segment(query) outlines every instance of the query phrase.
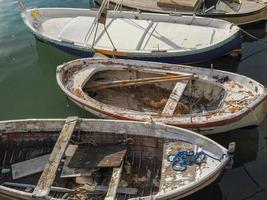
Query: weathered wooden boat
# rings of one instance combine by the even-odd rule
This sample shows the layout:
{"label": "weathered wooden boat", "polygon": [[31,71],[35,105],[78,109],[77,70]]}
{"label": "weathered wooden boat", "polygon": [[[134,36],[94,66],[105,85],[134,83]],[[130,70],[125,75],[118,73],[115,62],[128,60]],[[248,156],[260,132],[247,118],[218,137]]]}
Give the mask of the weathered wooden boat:
{"label": "weathered wooden boat", "polygon": [[97,199],[111,200],[116,199],[177,199],[188,195],[212,183],[224,170],[230,158],[226,149],[213,141],[192,131],[156,123],[135,122],[112,120],[88,119],[79,119],[75,117],[71,117],[66,120],[62,119],[40,119],[4,121],[0,122],[1,137],[0,144],[1,171],[0,182],[0,196],[12,199],[88,199],[92,200]]}
{"label": "weathered wooden boat", "polygon": [[234,51],[240,52],[241,47],[240,30],[237,26],[222,20],[190,16],[173,16],[161,14],[130,12],[118,12],[114,11],[105,13],[105,4],[101,7],[99,11],[86,9],[58,8],[50,8],[26,9],[20,0],[19,0],[24,22],[28,28],[38,40],[47,43],[71,54],[82,57],[89,57],[93,55],[97,52],[111,57],[142,60],[167,62],[168,63],[189,63],[200,62],[217,58]]}
{"label": "weathered wooden boat", "polygon": [[[195,14],[199,16],[207,17],[216,18],[222,19],[233,23],[237,25],[242,25],[251,23],[267,19],[267,6],[266,1],[248,0],[238,0],[234,1],[222,0],[168,0],[145,0],[147,1],[139,0],[110,0],[110,8],[122,9],[123,8],[129,10],[136,10],[144,12],[151,12],[158,13],[173,14],[178,13],[182,15],[191,15]],[[102,0],[95,0],[96,4],[101,4]]]}
{"label": "weathered wooden boat", "polygon": [[57,72],[57,81],[60,87],[68,97],[82,108],[91,112],[101,117],[123,119],[141,121],[150,121],[159,122],[194,130],[204,134],[218,133],[247,126],[258,125],[262,122],[266,114],[267,110],[266,90],[264,86],[254,80],[244,76],[230,72],[186,66],[139,61],[104,59],[81,59],[66,63],[58,67]]}

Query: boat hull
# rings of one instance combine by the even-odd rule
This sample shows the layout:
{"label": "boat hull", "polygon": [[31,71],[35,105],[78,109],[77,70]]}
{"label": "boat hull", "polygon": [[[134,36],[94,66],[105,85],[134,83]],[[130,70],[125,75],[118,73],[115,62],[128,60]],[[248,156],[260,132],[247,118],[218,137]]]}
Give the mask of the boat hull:
{"label": "boat hull", "polygon": [[[231,22],[237,25],[244,25],[249,24],[267,19],[267,6],[253,12],[244,13],[230,14],[222,14],[218,13],[208,14],[195,14],[198,16],[204,17],[215,18],[225,20],[229,22]],[[169,14],[172,12],[165,10],[150,10],[138,8],[138,10],[142,11],[143,12],[151,12],[160,13]],[[125,5],[122,5],[124,9],[128,10],[131,9],[136,9],[133,7],[129,7]],[[189,16],[193,14],[194,13],[188,12],[181,12],[182,15],[187,15]],[[102,1],[103,0],[95,0],[96,5],[100,5]],[[113,1],[110,1],[110,6],[113,7],[116,5]]]}
{"label": "boat hull", "polygon": [[[193,124],[168,124],[173,126],[180,127],[192,130],[197,132],[203,135],[208,135],[225,132],[236,129],[255,125],[257,126],[261,124],[264,119],[267,112],[267,100],[266,98],[261,102],[253,109],[248,113],[247,113],[243,116],[235,118],[229,118],[229,120],[224,122],[224,124],[223,125],[220,121],[212,124],[206,123],[204,127],[202,127],[198,124],[194,124],[194,126],[191,125]],[[135,121],[135,119],[126,118],[118,115],[116,115],[109,113],[104,113],[100,111],[83,104],[82,104],[76,100],[70,97],[69,97],[71,101],[73,101],[76,105],[100,118],[113,119],[127,120],[131,120]]]}
{"label": "boat hull", "polygon": [[[226,149],[210,139],[199,135],[190,131],[156,123],[146,123],[111,120],[85,119],[80,119],[79,124],[75,129],[80,138],[80,131],[84,134],[89,134],[96,142],[99,135],[104,134],[107,136],[106,140],[116,140],[112,137],[115,134],[121,135],[125,133],[138,141],[142,140],[138,137],[147,137],[154,138],[157,140],[161,139],[167,146],[171,143],[168,143],[169,139],[180,141],[185,141],[193,145],[200,146],[210,155],[219,156],[220,160],[214,161],[212,157],[208,157],[203,168],[204,172],[195,174],[197,180],[192,183],[188,182],[185,184],[182,182],[179,188],[179,182],[173,190],[160,190],[156,193],[152,195],[139,197],[140,196],[129,198],[132,200],[150,200],[150,198],[164,200],[179,199],[195,192],[205,187],[217,179],[225,170],[230,158]],[[48,140],[56,142],[58,134],[64,123],[64,119],[30,119],[26,120],[15,120],[0,122],[0,127],[1,131],[5,127],[2,133],[5,140],[1,141],[4,145],[12,139],[12,144],[15,142],[19,144],[30,138],[31,142],[36,141],[40,143],[31,143],[36,145]],[[35,199],[31,192],[16,189],[2,183],[0,185],[0,196],[10,199],[19,199],[28,200]],[[160,161],[161,168],[165,169],[166,157],[168,154],[164,153]],[[169,177],[165,170],[163,174],[160,175],[164,178]],[[59,200],[61,197],[54,198],[53,194],[51,194],[50,199]],[[136,148],[140,149],[140,146],[136,144]],[[207,171],[209,167],[214,170]],[[147,155],[151,156],[151,151]],[[152,143],[148,143],[149,145],[153,144],[153,140]],[[20,148],[24,148],[22,144]],[[169,166],[169,162],[167,162],[167,166]],[[211,165],[207,165],[208,162]],[[157,154],[156,150],[154,153]],[[67,189],[72,189],[68,187]]]}
{"label": "boat hull", "polygon": [[[267,95],[265,87],[259,83],[247,77],[228,72],[220,71],[214,71],[187,66],[177,65],[169,65],[158,63],[152,63],[148,62],[104,59],[79,59],[57,67],[57,81],[62,90],[66,93],[71,100],[82,108],[102,118],[112,118],[124,120],[141,121],[149,121],[159,122],[196,131],[204,135],[219,133],[250,126],[261,124],[267,112]],[[127,107],[128,104],[121,107],[116,103],[119,99],[112,103],[99,100],[98,97],[92,97],[83,91],[83,87],[94,74],[106,71],[106,77],[119,79],[123,72],[117,74],[113,73],[108,74],[109,68],[120,69],[119,64],[126,67],[121,69],[125,72],[125,76],[129,76],[127,69],[134,66],[131,70],[141,68],[142,70],[147,67],[148,72],[152,73],[156,69],[168,69],[169,71],[198,74],[198,79],[210,84],[205,89],[213,88],[212,92],[216,87],[213,85],[218,83],[225,92],[223,100],[219,105],[219,109],[214,110],[213,112],[196,115],[189,115],[170,117],[161,115],[139,112],[138,108]],[[229,79],[222,83],[217,82],[223,79]],[[71,72],[76,70],[81,72],[74,74]],[[81,71],[81,66],[84,66],[84,71]],[[242,99],[247,99],[247,102],[242,102]],[[65,76],[70,71],[71,75]],[[206,98],[214,98],[210,96]],[[63,84],[62,80],[66,81]],[[119,93],[114,93],[115,94],[119,95]]]}
{"label": "boat hull", "polygon": [[[98,49],[96,52],[107,56],[112,57],[119,59],[126,59],[137,60],[157,62],[167,63],[180,64],[184,64],[197,63],[215,59],[220,57],[224,55],[230,54],[232,52],[236,52],[241,53],[241,33],[237,33],[232,37],[224,44],[220,46],[216,46],[200,53],[184,55],[179,55],[173,54],[170,56],[166,54],[166,56],[158,55],[149,56],[140,54],[139,55],[135,54],[135,55],[124,53],[121,55],[112,55],[112,52],[103,51]],[[41,42],[57,48],[58,49],[75,56],[84,58],[91,57],[96,53],[90,49],[86,50],[73,47],[69,45],[65,45],[57,42],[49,41],[42,37],[33,33],[36,39]]]}
{"label": "boat hull", "polygon": [[[219,179],[219,178],[223,173],[224,170],[222,168],[222,170],[215,174],[207,180],[204,181],[200,183],[196,187],[192,188],[189,190],[179,194],[174,195],[170,197],[156,198],[158,200],[174,200],[183,198],[192,194],[206,187],[214,182]],[[1,197],[12,200],[31,200],[31,198],[19,197],[18,196],[18,195],[11,192],[5,191],[4,192],[0,192],[0,197]],[[143,199],[145,200],[144,197]]]}

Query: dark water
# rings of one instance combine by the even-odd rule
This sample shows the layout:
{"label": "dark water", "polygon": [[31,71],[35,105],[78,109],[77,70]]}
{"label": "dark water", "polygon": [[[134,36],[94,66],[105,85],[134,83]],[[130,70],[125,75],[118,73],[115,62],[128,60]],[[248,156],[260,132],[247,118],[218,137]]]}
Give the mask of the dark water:
{"label": "dark water", "polygon": [[[0,112],[0,120],[27,118],[62,118],[71,115],[77,115],[81,117],[93,117],[91,115],[70,102],[57,86],[55,76],[55,70],[57,65],[75,58],[58,50],[36,41],[33,37],[26,29],[20,17],[16,0],[0,0]],[[237,150],[235,156],[234,168],[226,173],[221,180],[186,198],[186,200],[200,200],[204,199],[217,200],[243,200],[247,199],[256,200],[266,200],[267,196],[266,192],[267,186],[267,119],[259,128],[242,129],[210,137],[225,146],[230,142],[235,141],[237,144]],[[215,68],[236,72],[250,77],[258,81],[267,86],[267,43],[253,40],[247,37],[243,37],[244,42],[242,46],[243,52],[241,60],[231,57],[227,57],[200,65],[209,67],[212,62]],[[89,0],[25,0],[27,7],[80,7],[89,8]],[[265,23],[258,23],[251,26],[244,27],[246,30],[267,42],[265,31]]]}

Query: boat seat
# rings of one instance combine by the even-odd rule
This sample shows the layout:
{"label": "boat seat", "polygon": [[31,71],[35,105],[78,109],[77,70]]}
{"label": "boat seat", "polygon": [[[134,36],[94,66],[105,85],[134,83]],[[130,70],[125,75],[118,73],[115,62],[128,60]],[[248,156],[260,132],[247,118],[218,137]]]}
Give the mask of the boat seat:
{"label": "boat seat", "polygon": [[59,33],[57,37],[62,40],[70,41],[78,43],[83,43],[86,36],[93,22],[94,18],[93,18],[81,16],[74,18],[62,28],[61,32]]}
{"label": "boat seat", "polygon": [[179,151],[186,149],[194,149],[194,145],[186,142],[178,141],[164,141],[163,146],[163,152],[161,177],[160,182],[159,193],[163,193],[168,192],[174,190],[191,182],[195,179],[196,171],[196,165],[194,165],[188,166],[187,170],[182,172],[176,171],[174,171],[171,164],[168,160],[168,156],[171,154],[175,154]]}
{"label": "boat seat", "polygon": [[82,89],[84,83],[86,83],[86,81],[91,77],[88,75],[92,74],[92,72],[96,69],[94,68],[87,68],[84,70],[82,70],[78,73],[74,75],[73,80],[73,89]]}
{"label": "boat seat", "polygon": [[178,81],[175,86],[164,108],[162,112],[162,115],[165,116],[172,116],[174,113],[176,109],[177,105],[181,98],[183,93],[184,92],[189,81],[187,80],[183,81]]}

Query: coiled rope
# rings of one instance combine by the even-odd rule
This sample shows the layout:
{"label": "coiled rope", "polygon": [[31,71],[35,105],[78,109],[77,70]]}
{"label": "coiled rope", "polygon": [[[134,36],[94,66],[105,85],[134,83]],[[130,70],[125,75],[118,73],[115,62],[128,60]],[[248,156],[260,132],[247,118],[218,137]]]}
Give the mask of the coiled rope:
{"label": "coiled rope", "polygon": [[183,150],[176,153],[176,155],[172,154],[168,155],[168,161],[171,162],[173,170],[178,171],[185,171],[188,167],[189,165],[196,164],[200,165],[207,157],[210,157],[212,159],[220,162],[226,155],[227,154],[224,154],[220,157],[222,158],[217,158],[211,155],[210,155],[203,151],[195,152],[192,150],[190,150],[186,149],[188,150]]}

